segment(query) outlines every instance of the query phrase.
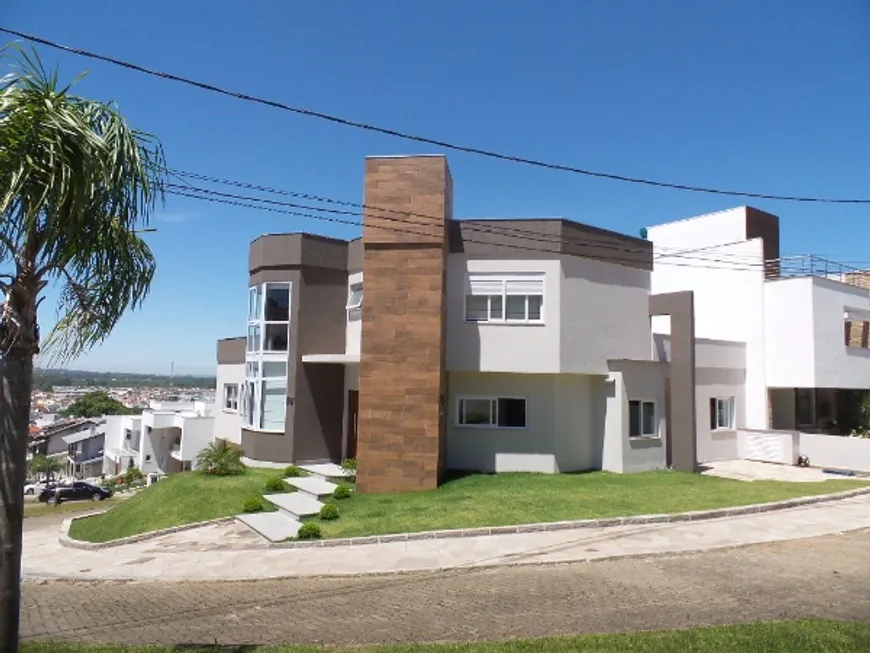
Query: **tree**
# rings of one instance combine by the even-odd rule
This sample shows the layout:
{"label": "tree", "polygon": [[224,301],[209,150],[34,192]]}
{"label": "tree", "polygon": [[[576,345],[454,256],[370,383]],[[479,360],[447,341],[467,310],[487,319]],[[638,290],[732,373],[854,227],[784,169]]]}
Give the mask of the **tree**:
{"label": "tree", "polygon": [[203,473],[220,476],[234,475],[244,473],[246,467],[242,461],[243,450],[234,444],[222,439],[217,439],[199,452],[196,461],[197,469]]}
{"label": "tree", "polygon": [[56,72],[48,73],[37,55],[14,46],[0,50],[0,60],[9,63],[9,74],[0,79],[0,273],[0,286],[5,298],[0,315],[0,564],[0,650],[18,651],[23,490],[34,358],[41,346],[37,314],[45,287],[51,283],[59,289],[58,321],[42,345],[45,353],[58,361],[69,361],[106,338],[127,310],[137,308],[147,295],[155,270],[155,261],[148,244],[137,235],[162,197],[165,168],[161,146],[153,136],[132,129],[113,104],[91,101],[71,94],[72,85],[60,86]]}
{"label": "tree", "polygon": [[53,475],[59,473],[61,469],[60,461],[53,457],[48,457],[42,454],[37,453],[31,458],[27,465],[28,472],[33,476],[38,478],[40,475],[44,475],[47,480],[51,479]]}
{"label": "tree", "polygon": [[114,398],[104,391],[95,391],[84,394],[80,397],[61,413],[65,416],[84,418],[98,417],[104,415],[128,415],[133,413],[133,410]]}

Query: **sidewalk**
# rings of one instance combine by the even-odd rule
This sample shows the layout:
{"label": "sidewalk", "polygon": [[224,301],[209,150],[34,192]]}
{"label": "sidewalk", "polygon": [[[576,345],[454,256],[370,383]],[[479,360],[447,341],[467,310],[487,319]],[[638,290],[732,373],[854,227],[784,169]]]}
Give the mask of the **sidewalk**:
{"label": "sidewalk", "polygon": [[148,581],[153,580],[232,580],[423,571],[452,568],[582,561],[624,556],[674,553],[812,537],[870,527],[870,495],[787,510],[704,521],[542,532],[449,539],[434,539],[355,546],[293,549],[268,549],[254,534],[238,523],[205,527],[119,547],[94,551],[65,548],[58,543],[59,528],[55,525],[24,533],[24,580],[51,579]]}

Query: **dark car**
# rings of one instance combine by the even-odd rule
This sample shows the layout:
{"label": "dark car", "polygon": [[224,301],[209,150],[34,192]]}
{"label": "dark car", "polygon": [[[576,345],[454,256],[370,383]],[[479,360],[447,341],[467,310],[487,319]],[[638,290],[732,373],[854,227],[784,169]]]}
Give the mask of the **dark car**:
{"label": "dark car", "polygon": [[76,481],[68,485],[61,485],[51,488],[47,488],[42,491],[38,498],[39,502],[51,504],[58,504],[65,501],[85,500],[102,501],[114,495],[112,491],[92,484],[80,481]]}

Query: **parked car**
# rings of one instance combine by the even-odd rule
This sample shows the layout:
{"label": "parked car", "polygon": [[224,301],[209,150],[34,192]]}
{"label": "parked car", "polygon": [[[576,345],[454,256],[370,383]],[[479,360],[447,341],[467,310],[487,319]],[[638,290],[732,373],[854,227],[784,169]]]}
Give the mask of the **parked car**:
{"label": "parked car", "polygon": [[57,485],[57,481],[36,481],[28,483],[24,486],[24,494],[29,495],[40,494],[44,489],[53,488]]}
{"label": "parked car", "polygon": [[69,485],[43,489],[38,498],[39,502],[51,504],[58,504],[65,501],[85,500],[102,501],[114,495],[112,491],[87,482],[80,481],[76,481]]}

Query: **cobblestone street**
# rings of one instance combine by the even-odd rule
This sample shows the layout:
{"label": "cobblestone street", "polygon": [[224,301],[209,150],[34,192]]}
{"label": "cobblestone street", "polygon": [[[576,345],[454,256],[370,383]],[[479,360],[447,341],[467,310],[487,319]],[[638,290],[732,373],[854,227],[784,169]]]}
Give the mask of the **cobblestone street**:
{"label": "cobblestone street", "polygon": [[810,617],[870,620],[870,530],[846,534],[701,553],[546,566],[511,567],[388,576],[197,583],[75,583],[51,582],[25,583],[22,620],[24,638],[161,644],[192,643],[319,643],[339,645],[416,641],[456,641],[683,627],[767,619]]}

